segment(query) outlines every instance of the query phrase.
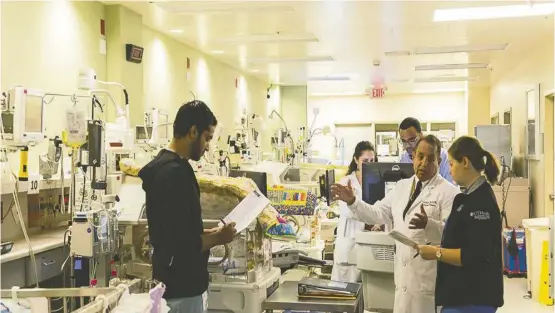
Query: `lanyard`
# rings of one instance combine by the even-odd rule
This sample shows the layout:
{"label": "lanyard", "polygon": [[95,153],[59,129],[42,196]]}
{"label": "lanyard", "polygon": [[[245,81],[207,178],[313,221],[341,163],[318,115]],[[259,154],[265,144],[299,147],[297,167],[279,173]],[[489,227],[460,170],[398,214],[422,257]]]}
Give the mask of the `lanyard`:
{"label": "lanyard", "polygon": [[[416,186],[416,178],[414,178],[411,186],[411,190],[409,200],[410,201],[414,195],[415,190]],[[426,186],[430,183],[432,179],[431,179],[425,183],[422,183],[421,192],[422,194],[422,192]]]}

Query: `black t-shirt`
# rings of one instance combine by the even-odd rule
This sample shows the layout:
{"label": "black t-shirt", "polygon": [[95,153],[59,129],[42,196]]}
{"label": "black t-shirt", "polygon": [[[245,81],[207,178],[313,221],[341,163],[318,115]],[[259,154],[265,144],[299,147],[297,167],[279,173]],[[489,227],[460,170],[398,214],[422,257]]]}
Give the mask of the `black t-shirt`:
{"label": "black t-shirt", "polygon": [[154,247],[153,260],[153,278],[166,284],[165,299],[191,297],[200,295],[208,289],[209,278],[207,268],[209,252],[201,252],[203,228],[200,199],[200,189],[194,172],[188,161],[181,158],[174,152],[162,149],[155,159],[148,164],[140,171],[139,176],[143,181],[143,188],[146,193],[146,210],[148,221],[150,243]]}
{"label": "black t-shirt", "polygon": [[435,298],[437,306],[455,306],[476,305],[498,307],[503,306],[503,285],[502,252],[502,230],[501,215],[491,185],[481,178],[481,185],[475,189],[470,189],[468,194],[461,193],[455,197],[451,213],[445,225],[442,241],[442,248],[449,249],[461,249],[462,266],[460,267],[438,261],[438,270],[436,282]]}

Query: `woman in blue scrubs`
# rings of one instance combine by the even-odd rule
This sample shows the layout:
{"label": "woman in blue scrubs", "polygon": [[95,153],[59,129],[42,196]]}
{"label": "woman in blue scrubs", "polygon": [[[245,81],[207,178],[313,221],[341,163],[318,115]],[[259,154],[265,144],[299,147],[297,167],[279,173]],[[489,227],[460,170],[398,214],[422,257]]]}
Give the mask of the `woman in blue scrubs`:
{"label": "woman in blue scrubs", "polygon": [[441,246],[419,246],[419,252],[422,258],[428,260],[437,260],[438,266],[435,294],[436,305],[441,308],[441,313],[493,313],[503,305],[502,236],[501,214],[491,185],[497,181],[500,171],[496,160],[491,153],[483,149],[477,139],[467,136],[458,138],[448,150],[448,155],[452,177],[457,184],[464,188],[464,192],[455,197],[451,213],[445,224]]}

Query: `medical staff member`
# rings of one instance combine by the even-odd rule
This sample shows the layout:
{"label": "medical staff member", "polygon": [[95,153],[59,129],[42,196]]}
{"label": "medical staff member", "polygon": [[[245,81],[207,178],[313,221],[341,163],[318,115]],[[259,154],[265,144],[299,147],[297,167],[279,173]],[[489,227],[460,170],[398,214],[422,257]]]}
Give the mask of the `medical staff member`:
{"label": "medical staff member", "polygon": [[437,306],[442,306],[441,313],[493,313],[503,305],[502,238],[502,225],[500,211],[491,185],[497,181],[500,171],[496,160],[491,153],[483,149],[477,139],[470,137],[459,137],[449,149],[449,160],[452,175],[456,183],[464,188],[465,192],[456,196],[451,213],[446,223],[441,246],[420,246],[420,255],[425,260],[438,260],[438,270],[435,293]]}
{"label": "medical staff member", "polygon": [[[423,137],[422,129],[420,123],[416,118],[408,117],[403,120],[399,126],[399,134],[403,147],[405,151],[401,154],[400,163],[413,163],[413,152],[415,149],[416,144],[419,139]],[[450,173],[447,152],[443,147],[440,155],[441,159],[439,167],[439,174],[449,182],[453,182],[453,179]]]}
{"label": "medical staff member", "polygon": [[210,249],[217,245],[222,245],[232,241],[236,232],[234,223],[230,223],[219,229],[203,230],[202,211],[200,200],[200,189],[194,171],[189,162],[190,159],[197,161],[202,157],[214,135],[217,121],[213,113],[204,102],[196,100],[184,104],[179,108],[173,126],[173,138],[168,149],[162,149],[152,161],[143,167],[139,173],[146,196],[146,209],[150,242],[153,247],[152,265],[153,269],[153,278],[162,282],[167,286],[164,295],[171,312],[203,313],[207,312],[207,291],[209,283],[209,276],[207,268]]}
{"label": "medical staff member", "polygon": [[[335,199],[345,201],[349,206],[354,218],[368,224],[386,224],[392,220],[394,229],[404,234],[421,245],[440,242],[444,224],[451,210],[453,200],[460,190],[438,174],[438,169],[441,162],[441,142],[434,135],[427,135],[418,140],[415,147],[413,162],[415,175],[409,179],[400,180],[391,191],[387,193],[383,200],[377,202],[373,205],[365,203],[354,193],[350,180],[346,186],[337,184],[332,187]],[[395,266],[394,272],[396,289],[395,294],[394,313],[431,313],[435,311],[435,304],[434,295],[437,265],[417,257],[417,250],[400,243],[396,243]]]}
{"label": "medical staff member", "polygon": [[[356,260],[355,237],[356,233],[360,232],[365,230],[365,223],[353,219],[353,213],[350,211],[345,203],[341,201],[339,204],[340,211],[340,215],[337,227],[337,236],[335,241],[334,256],[334,264],[331,277],[333,281],[350,282],[356,282],[360,281],[360,272],[357,268],[356,263],[349,263],[349,259]],[[370,162],[376,162],[375,148],[369,141],[361,141],[356,146],[347,174],[339,183],[346,185],[350,182],[353,190],[357,197],[362,197],[362,164]]]}

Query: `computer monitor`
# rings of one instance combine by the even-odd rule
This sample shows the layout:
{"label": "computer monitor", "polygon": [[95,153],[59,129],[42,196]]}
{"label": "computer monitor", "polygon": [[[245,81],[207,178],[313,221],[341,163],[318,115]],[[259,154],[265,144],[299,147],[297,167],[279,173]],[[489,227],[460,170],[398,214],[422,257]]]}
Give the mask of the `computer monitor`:
{"label": "computer monitor", "polygon": [[150,126],[138,125],[136,126],[135,127],[135,143],[138,144],[144,144],[148,142],[152,133],[152,127]]}
{"label": "computer monitor", "polygon": [[231,177],[244,177],[249,178],[254,181],[261,193],[266,197],[267,197],[267,173],[263,172],[246,171],[240,170],[235,170],[231,169],[229,173],[230,178]]}
{"label": "computer monitor", "polygon": [[409,178],[414,175],[413,163],[364,163],[362,170],[362,200],[370,204],[373,204],[385,197],[386,183],[389,182],[396,182],[402,179]]}
{"label": "computer monitor", "polygon": [[331,205],[333,195],[331,193],[331,187],[335,182],[335,170],[333,169],[329,169],[331,170],[326,170],[325,174],[324,174],[319,177],[319,181],[320,189],[321,196],[326,198],[328,206]]}

